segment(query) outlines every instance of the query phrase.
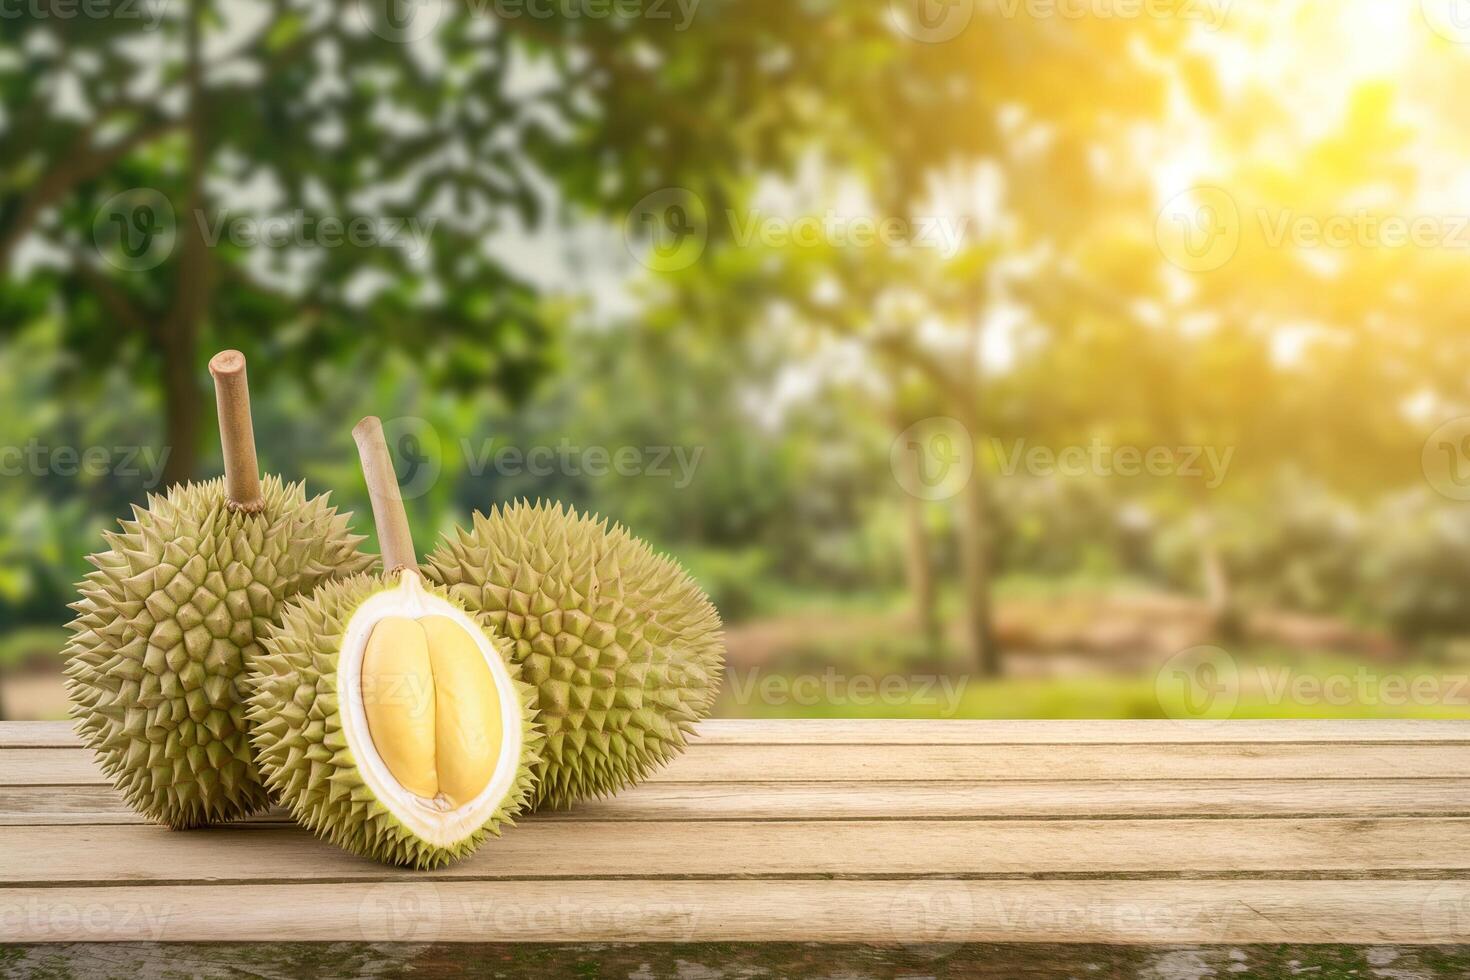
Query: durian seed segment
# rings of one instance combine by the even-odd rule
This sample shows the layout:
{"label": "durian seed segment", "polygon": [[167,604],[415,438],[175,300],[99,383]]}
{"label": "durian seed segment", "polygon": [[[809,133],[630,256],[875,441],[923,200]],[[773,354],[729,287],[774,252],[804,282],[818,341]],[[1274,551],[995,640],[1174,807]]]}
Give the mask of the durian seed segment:
{"label": "durian seed segment", "polygon": [[392,615],[379,621],[369,635],[362,671],[365,711],[371,739],[394,777],[407,789],[445,809],[453,809],[478,795],[493,774],[501,740],[500,712],[495,681],[473,638],[454,620],[438,614],[417,620]]}
{"label": "durian seed segment", "polygon": [[425,840],[447,845],[473,831],[495,810],[516,779],[522,750],[522,705],[510,674],[486,633],[459,608],[425,589],[416,570],[400,571],[398,586],[373,595],[350,617],[344,638],[339,670],[344,734],[370,788],[399,819]]}

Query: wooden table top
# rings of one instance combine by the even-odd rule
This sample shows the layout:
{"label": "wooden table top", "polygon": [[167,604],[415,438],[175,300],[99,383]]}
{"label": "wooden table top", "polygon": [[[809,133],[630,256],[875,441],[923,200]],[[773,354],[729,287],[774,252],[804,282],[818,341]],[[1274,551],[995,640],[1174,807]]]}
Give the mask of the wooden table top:
{"label": "wooden table top", "polygon": [[0,723],[0,941],[23,943],[124,941],[593,942],[807,941],[883,943],[1449,943],[1470,941],[1470,722],[1378,721],[1091,722],[711,721],[686,754],[639,788],[571,811],[528,817],[464,861],[430,873],[386,868],[318,841],[277,812],[228,826],[178,833],[147,824],[126,808],[65,723]]}

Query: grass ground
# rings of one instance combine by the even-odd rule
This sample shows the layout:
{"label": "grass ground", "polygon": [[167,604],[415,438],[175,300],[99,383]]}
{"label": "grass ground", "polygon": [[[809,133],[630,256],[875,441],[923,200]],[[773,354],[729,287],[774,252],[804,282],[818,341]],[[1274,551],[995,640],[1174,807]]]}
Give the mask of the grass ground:
{"label": "grass ground", "polygon": [[[951,595],[941,605],[949,627],[937,651],[926,647],[900,594],[826,595],[788,591],[771,608],[728,629],[729,671],[714,713],[723,717],[1053,718],[1470,717],[1470,660],[1383,657],[1334,649],[1304,651],[1257,642],[1185,655],[1202,640],[1188,599],[1154,594],[1140,588],[1056,590],[1025,581],[1001,585],[996,604],[1008,648],[1003,679],[985,680],[972,674]],[[19,665],[0,675],[0,710],[11,719],[57,719],[67,712],[57,655],[66,635],[59,629],[27,629],[0,635],[0,664]]]}
{"label": "grass ground", "polygon": [[[1015,678],[990,681],[959,675],[768,670],[728,677],[714,713],[719,717],[796,718],[804,717],[1074,719],[1235,718],[1470,718],[1470,683],[1462,671],[1447,672],[1438,664],[1412,664],[1393,667],[1394,673],[1370,675],[1359,685],[1357,666],[1326,660],[1297,666],[1262,665],[1264,684],[1252,678],[1224,690],[1201,711],[1203,701],[1150,675]],[[1427,697],[1375,694],[1375,677],[1392,687],[1422,681]]]}

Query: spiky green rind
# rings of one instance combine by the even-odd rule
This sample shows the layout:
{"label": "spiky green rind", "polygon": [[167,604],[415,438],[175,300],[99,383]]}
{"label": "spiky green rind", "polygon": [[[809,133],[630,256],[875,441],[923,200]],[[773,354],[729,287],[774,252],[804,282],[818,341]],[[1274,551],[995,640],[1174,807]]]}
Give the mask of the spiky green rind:
{"label": "spiky green rind", "polygon": [[[514,785],[479,831],[450,847],[437,847],[415,836],[378,800],[359,774],[358,764],[344,734],[337,700],[339,654],[349,620],[364,601],[398,583],[377,575],[359,575],[326,585],[288,605],[280,625],[265,639],[263,652],[251,662],[250,703],[253,745],[269,786],[303,826],[351,852],[391,864],[423,868],[439,867],[472,852],[488,834],[499,835],[501,824],[509,825],[530,799],[542,736],[534,721],[534,689],[513,678],[523,709],[523,753]],[[485,618],[466,612],[484,628]]]}
{"label": "spiky green rind", "polygon": [[603,796],[641,779],[681,751],[696,721],[708,714],[722,677],[723,647],[720,617],[704,592],[678,564],[617,526],[554,504],[521,502],[475,515],[472,528],[445,538],[426,563],[425,573],[470,607],[485,614],[498,634],[513,641],[511,656],[538,691],[538,716],[547,737],[535,805],[563,808],[580,799]]}
{"label": "spiky green rind", "polygon": [[109,550],[88,557],[96,569],[83,580],[67,647],[66,684],[77,729],[131,807],[157,821],[178,829],[245,816],[267,805],[267,794],[249,747],[243,682],[246,661],[283,602],[332,576],[365,570],[373,559],[357,550],[362,538],[348,532],[348,515],[339,515],[324,495],[308,499],[302,486],[267,477],[262,484],[264,507],[253,515],[228,509],[222,480],[174,486],[163,495],[149,495],[147,509],[134,507],[134,518],[104,536]]}

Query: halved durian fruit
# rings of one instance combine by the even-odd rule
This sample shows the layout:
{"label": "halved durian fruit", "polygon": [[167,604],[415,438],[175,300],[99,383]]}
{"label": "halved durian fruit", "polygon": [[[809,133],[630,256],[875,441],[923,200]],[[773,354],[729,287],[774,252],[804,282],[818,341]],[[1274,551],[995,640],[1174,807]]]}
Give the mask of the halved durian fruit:
{"label": "halved durian fruit", "polygon": [[269,787],[304,826],[356,853],[394,864],[433,868],[469,852],[523,807],[530,795],[541,736],[533,721],[534,690],[519,681],[482,619],[420,577],[413,558],[390,463],[382,474],[387,451],[374,418],[359,437],[388,574],[360,575],[335,582],[292,604],[252,665],[252,740]]}

